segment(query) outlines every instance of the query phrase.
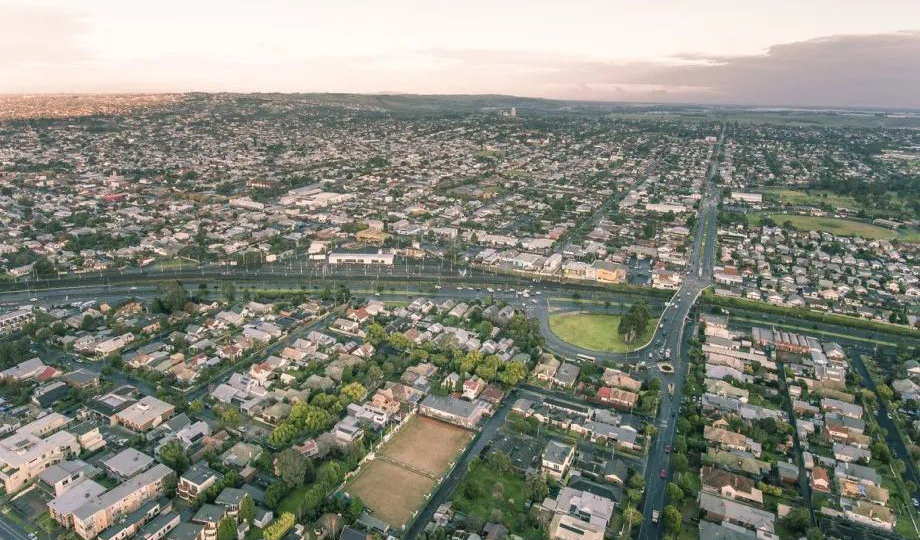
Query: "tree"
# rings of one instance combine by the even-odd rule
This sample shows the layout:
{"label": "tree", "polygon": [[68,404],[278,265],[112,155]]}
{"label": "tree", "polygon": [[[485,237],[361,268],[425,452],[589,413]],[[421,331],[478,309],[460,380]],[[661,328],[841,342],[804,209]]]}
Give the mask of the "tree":
{"label": "tree", "polygon": [[643,477],[638,473],[633,473],[628,480],[629,486],[640,491],[644,489],[645,481]]}
{"label": "tree", "polygon": [[807,531],[806,536],[807,540],[824,540],[825,537],[823,533],[820,528],[816,527],[810,527]]}
{"label": "tree", "polygon": [[277,505],[284,497],[288,492],[289,490],[287,486],[284,482],[277,482],[270,485],[267,489],[264,496],[265,504],[271,509],[275,509]]}
{"label": "tree", "polygon": [[688,467],[689,463],[687,457],[683,454],[678,453],[673,455],[672,462],[674,469],[681,473],[686,471]]}
{"label": "tree", "polygon": [[678,509],[673,505],[668,504],[664,509],[662,513],[662,518],[667,531],[671,533],[676,533],[680,531],[682,518]]}
{"label": "tree", "polygon": [[196,399],[189,403],[188,410],[193,413],[197,414],[201,413],[204,409],[204,402],[200,399]]}
{"label": "tree", "polygon": [[639,338],[646,332],[651,312],[648,302],[643,299],[631,305],[628,311],[621,318],[618,328],[618,332],[626,342],[632,342]]}
{"label": "tree", "polygon": [[358,496],[353,496],[350,501],[346,513],[350,521],[353,521],[358,519],[364,510],[365,506],[362,500]]}
{"label": "tree", "polygon": [[804,534],[811,525],[810,516],[807,509],[800,507],[798,507],[791,510],[782,520],[784,527],[795,534]]}
{"label": "tree", "polygon": [[238,410],[232,407],[225,407],[220,413],[220,421],[225,427],[232,428],[238,427],[242,420],[242,417]]}
{"label": "tree", "polygon": [[255,506],[253,498],[247,494],[240,503],[239,512],[239,518],[241,522],[245,522],[251,525],[254,518]]}
{"label": "tree", "polygon": [[220,287],[221,291],[225,298],[228,303],[232,303],[235,299],[236,295],[236,289],[235,285],[231,282],[223,282]]}
{"label": "tree", "polygon": [[544,476],[538,473],[539,474],[528,474],[525,481],[525,491],[528,495],[529,500],[534,501],[541,501],[549,495],[549,487]]}
{"label": "tree", "polygon": [[235,519],[229,516],[221,520],[218,527],[217,536],[217,540],[235,540],[237,537],[237,527]]}
{"label": "tree", "polygon": [[674,482],[669,482],[666,488],[666,493],[668,501],[676,504],[681,502],[684,496],[683,490]]}
{"label": "tree", "polygon": [[300,486],[304,483],[305,477],[308,467],[307,463],[307,458],[297,451],[291,448],[282,451],[276,455],[274,464],[276,472],[289,488],[293,489]]}
{"label": "tree", "polygon": [[489,321],[483,320],[478,324],[477,330],[481,339],[487,339],[490,337],[492,330],[492,325]]}
{"label": "tree", "polygon": [[160,450],[160,458],[161,462],[174,470],[177,474],[181,474],[190,466],[190,460],[181,446],[178,441],[174,440],[165,444]]}
{"label": "tree", "polygon": [[637,523],[642,520],[642,514],[634,508],[629,507],[624,510],[623,517],[625,522],[631,527]]}
{"label": "tree", "polygon": [[521,362],[514,361],[505,363],[504,368],[498,377],[499,380],[507,385],[512,386],[516,385],[527,376],[527,367]]}
{"label": "tree", "polygon": [[344,386],[340,391],[340,395],[346,398],[350,402],[357,402],[362,400],[367,396],[367,391],[364,386],[357,382],[353,382]]}
{"label": "tree", "polygon": [[381,343],[386,343],[388,338],[386,331],[383,326],[376,322],[369,325],[366,334],[366,341],[375,347],[379,347]]}
{"label": "tree", "polygon": [[506,453],[499,451],[493,452],[489,458],[491,463],[495,468],[503,473],[508,473],[512,468],[512,463],[510,457]]}

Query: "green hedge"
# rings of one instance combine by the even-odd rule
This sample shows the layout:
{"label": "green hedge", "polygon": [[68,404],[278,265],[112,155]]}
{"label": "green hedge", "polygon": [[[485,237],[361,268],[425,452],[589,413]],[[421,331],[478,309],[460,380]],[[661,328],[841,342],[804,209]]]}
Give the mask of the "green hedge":
{"label": "green hedge", "polygon": [[277,519],[268,525],[263,531],[263,536],[264,540],[279,540],[295,525],[295,518],[293,514],[288,512],[284,513]]}

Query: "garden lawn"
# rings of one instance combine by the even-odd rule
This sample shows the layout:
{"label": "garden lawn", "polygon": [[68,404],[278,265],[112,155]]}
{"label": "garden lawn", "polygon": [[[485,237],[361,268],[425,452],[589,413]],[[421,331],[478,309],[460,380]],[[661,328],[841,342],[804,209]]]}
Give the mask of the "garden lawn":
{"label": "garden lawn", "polygon": [[550,314],[549,319],[550,330],[563,341],[582,348],[599,352],[629,352],[641,347],[651,339],[657,323],[657,318],[650,318],[645,334],[632,343],[626,343],[617,331],[621,317],[617,315],[589,313],[566,312]]}

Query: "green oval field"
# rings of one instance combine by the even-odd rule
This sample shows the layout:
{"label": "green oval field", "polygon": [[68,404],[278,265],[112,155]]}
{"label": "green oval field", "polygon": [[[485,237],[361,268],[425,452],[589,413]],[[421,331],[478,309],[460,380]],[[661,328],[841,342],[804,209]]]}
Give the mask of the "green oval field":
{"label": "green oval field", "polygon": [[550,314],[549,319],[549,328],[557,337],[570,344],[586,349],[598,352],[630,352],[640,347],[649,341],[654,332],[657,319],[651,319],[645,334],[633,343],[628,344],[623,341],[617,331],[620,321],[620,315],[567,312]]}

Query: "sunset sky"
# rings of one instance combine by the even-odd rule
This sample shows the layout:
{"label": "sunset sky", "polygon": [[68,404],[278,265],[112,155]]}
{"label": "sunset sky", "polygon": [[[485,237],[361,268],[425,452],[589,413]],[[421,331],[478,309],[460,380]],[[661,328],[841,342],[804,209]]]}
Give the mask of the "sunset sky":
{"label": "sunset sky", "polygon": [[571,99],[830,106],[920,107],[920,1],[859,0],[681,1],[572,0],[414,1],[388,0],[282,1],[156,0],[78,1],[0,0],[0,93],[61,92],[157,92],[212,91],[488,93]]}

